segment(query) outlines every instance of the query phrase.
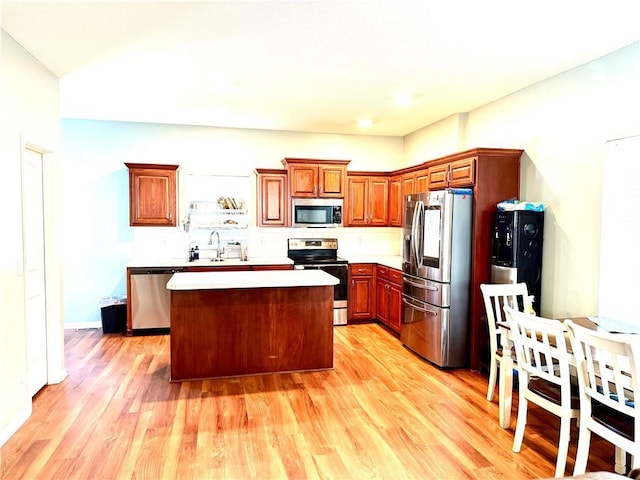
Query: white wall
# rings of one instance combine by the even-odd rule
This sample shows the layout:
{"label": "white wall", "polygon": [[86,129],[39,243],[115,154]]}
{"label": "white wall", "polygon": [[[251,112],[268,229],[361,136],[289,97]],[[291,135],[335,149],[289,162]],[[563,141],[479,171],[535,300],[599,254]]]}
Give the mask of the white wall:
{"label": "white wall", "polygon": [[2,296],[0,307],[0,408],[0,445],[11,435],[31,412],[31,399],[27,392],[25,379],[26,373],[24,297],[22,269],[23,256],[21,208],[21,152],[25,140],[55,152],[45,158],[45,221],[48,246],[46,263],[48,327],[52,328],[48,339],[49,377],[54,371],[58,381],[64,373],[59,271],[56,231],[58,209],[57,192],[58,167],[55,153],[59,148],[58,80],[3,31],[1,31],[0,76],[0,158],[2,162],[2,174],[0,178],[0,203],[3,207],[2,248],[0,252],[0,289]]}
{"label": "white wall", "polygon": [[456,113],[428,126],[422,128],[404,137],[404,165],[409,166],[414,165],[453,153],[467,149],[466,136],[467,113]]}
{"label": "white wall", "polygon": [[[351,160],[349,170],[391,170],[402,162],[403,140],[399,137],[383,137],[300,133],[154,124],[62,119],[63,193],[63,235],[65,275],[65,323],[69,325],[100,321],[99,298],[126,293],[125,266],[134,257],[187,257],[187,236],[181,228],[130,227],[128,215],[128,174],[124,162],[180,164],[180,174],[193,173],[251,175],[251,197],[249,202],[252,222],[255,227],[255,168],[283,168],[281,161],[284,157],[318,158]],[[255,256],[275,254],[286,255],[286,238],[302,235],[289,229],[258,229],[251,227],[248,254]],[[378,229],[370,229],[365,233],[348,232],[343,234],[351,244],[363,245],[363,236],[370,236]],[[187,201],[182,190],[180,204]],[[389,238],[385,232],[381,238]]]}
{"label": "white wall", "polygon": [[[601,185],[603,150],[606,141],[640,133],[640,42],[626,48],[493,102],[468,113],[465,130],[457,129],[457,123],[450,119],[447,129],[440,123],[422,129],[406,137],[406,151],[414,151],[413,145],[420,144],[451,145],[452,154],[456,138],[466,138],[466,144],[457,150],[477,147],[524,148],[521,169],[521,199],[546,203],[542,290],[542,314],[557,317],[589,315],[597,313],[599,269]],[[437,150],[434,156],[442,155],[443,151]]]}

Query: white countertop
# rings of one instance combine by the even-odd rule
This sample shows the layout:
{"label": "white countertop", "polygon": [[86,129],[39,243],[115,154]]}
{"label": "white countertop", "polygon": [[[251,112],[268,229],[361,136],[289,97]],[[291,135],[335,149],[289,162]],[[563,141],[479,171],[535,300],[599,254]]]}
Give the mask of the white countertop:
{"label": "white countertop", "polygon": [[[165,258],[135,259],[127,264],[128,267],[137,268],[150,268],[157,267],[161,268],[178,267],[212,267],[266,265],[292,265],[293,261],[286,257],[250,257],[246,262],[239,259],[226,259],[221,262],[216,262],[206,259],[190,262],[183,258]],[[402,256],[376,255],[346,255],[341,257],[345,259],[350,263],[370,263],[382,265],[402,271]]]}
{"label": "white countertop", "polygon": [[392,268],[399,270],[402,270],[402,256],[387,256],[379,255],[381,256],[373,255],[362,256],[354,255],[347,255],[343,257],[350,263],[370,263],[383,265],[387,267]]}
{"label": "white countertop", "polygon": [[339,284],[339,279],[321,270],[274,270],[272,271],[205,272],[190,272],[176,273],[172,276],[167,284],[167,290],[195,290],[228,289],[269,288],[327,286]]}
{"label": "white countertop", "polygon": [[127,264],[128,267],[137,268],[147,268],[158,267],[162,268],[171,267],[213,267],[236,266],[269,265],[289,265],[294,264],[292,260],[286,257],[251,257],[245,261],[238,259],[225,259],[220,262],[214,262],[208,259],[198,260],[191,262],[184,258],[146,259],[135,259]]}

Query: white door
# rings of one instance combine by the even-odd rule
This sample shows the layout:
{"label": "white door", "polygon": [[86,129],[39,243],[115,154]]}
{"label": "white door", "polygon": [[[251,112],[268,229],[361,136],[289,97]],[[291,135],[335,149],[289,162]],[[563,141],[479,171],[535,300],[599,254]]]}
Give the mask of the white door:
{"label": "white door", "polygon": [[23,153],[23,177],[22,194],[24,239],[23,240],[24,256],[26,337],[27,367],[27,378],[28,390],[31,396],[35,395],[47,382],[47,351],[45,285],[43,182],[43,155],[26,147]]}

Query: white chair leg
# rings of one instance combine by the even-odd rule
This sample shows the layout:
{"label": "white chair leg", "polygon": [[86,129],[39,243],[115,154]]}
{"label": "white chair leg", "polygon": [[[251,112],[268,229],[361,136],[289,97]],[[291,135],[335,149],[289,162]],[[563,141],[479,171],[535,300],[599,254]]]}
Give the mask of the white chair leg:
{"label": "white chair leg", "polygon": [[491,360],[490,373],[489,377],[489,381],[487,393],[487,397],[486,397],[488,401],[492,401],[496,384],[497,376],[497,360],[495,354],[493,354]]}
{"label": "white chair leg", "polygon": [[571,419],[565,416],[561,416],[560,435],[558,447],[557,463],[556,464],[555,477],[559,478],[564,477],[564,473],[565,469],[570,437],[570,427]]}
{"label": "white chair leg", "polygon": [[626,475],[626,451],[617,446],[615,448],[615,472],[622,475]]}
{"label": "white chair leg", "polygon": [[511,358],[503,356],[500,362],[499,397],[499,423],[501,428],[508,429],[510,426],[512,399],[513,371],[513,362]]}
{"label": "white chair leg", "polygon": [[514,434],[514,440],[513,444],[512,451],[517,453],[520,452],[521,447],[524,435],[525,428],[527,419],[527,410],[528,402],[524,395],[524,394],[521,390],[519,397],[518,413],[515,433]]}
{"label": "white chair leg", "polygon": [[588,419],[583,418],[579,430],[579,434],[577,450],[573,476],[585,474],[590,446],[591,431],[586,426]]}

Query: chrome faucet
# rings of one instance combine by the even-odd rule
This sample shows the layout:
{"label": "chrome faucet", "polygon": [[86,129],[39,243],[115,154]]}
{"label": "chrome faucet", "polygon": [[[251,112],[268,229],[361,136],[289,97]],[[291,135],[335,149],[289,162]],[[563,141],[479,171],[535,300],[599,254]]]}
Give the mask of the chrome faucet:
{"label": "chrome faucet", "polygon": [[216,234],[217,240],[217,245],[216,256],[215,260],[218,261],[222,260],[221,255],[222,253],[221,248],[220,237],[219,233],[215,230],[212,230],[211,234],[210,235],[208,245],[212,245],[212,239],[214,234]]}

